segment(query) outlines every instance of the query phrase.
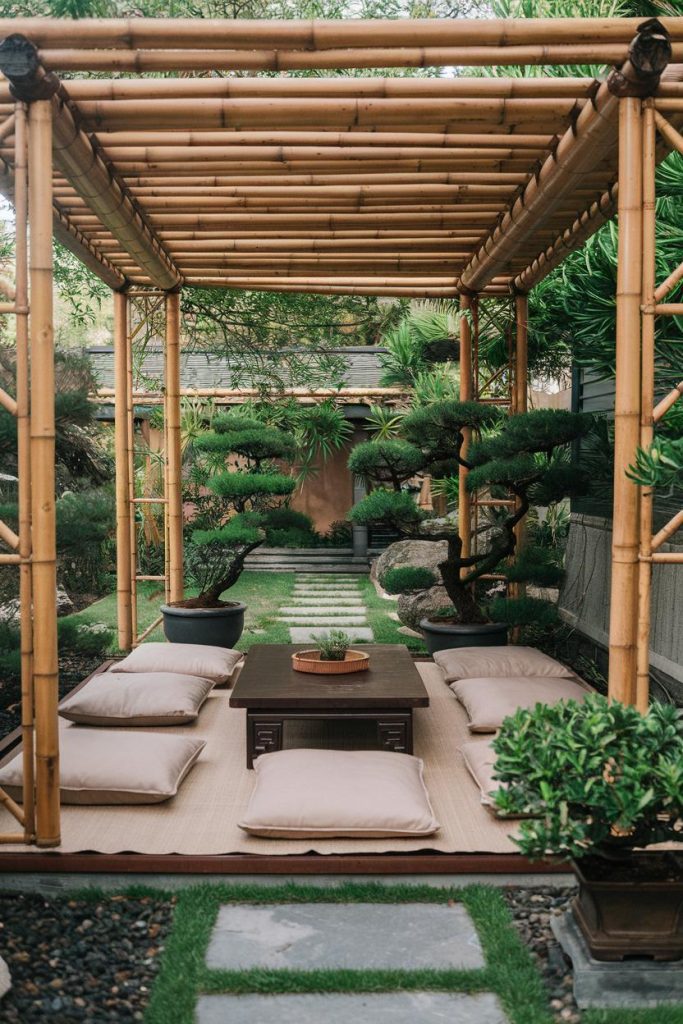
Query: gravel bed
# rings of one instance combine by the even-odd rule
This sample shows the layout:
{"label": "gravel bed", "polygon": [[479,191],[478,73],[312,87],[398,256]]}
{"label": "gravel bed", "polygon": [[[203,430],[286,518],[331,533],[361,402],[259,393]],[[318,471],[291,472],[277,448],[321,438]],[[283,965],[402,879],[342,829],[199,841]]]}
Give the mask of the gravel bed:
{"label": "gravel bed", "polygon": [[551,917],[564,911],[574,894],[574,888],[541,887],[534,889],[509,889],[504,892],[505,898],[520,936],[528,947],[548,989],[551,1014],[559,1024],[579,1024],[582,1017],[573,997],[571,964],[552,934],[550,927]]}
{"label": "gravel bed", "polygon": [[[59,699],[63,698],[79,683],[91,673],[107,658],[103,655],[96,655],[64,654],[60,656],[59,667]],[[10,680],[0,680],[0,739],[20,725],[21,719],[21,681],[17,678]]]}
{"label": "gravel bed", "polygon": [[171,926],[173,902],[154,897],[138,898],[115,896],[98,899],[49,898],[36,894],[0,893],[0,954],[7,962],[12,978],[12,988],[0,1003],[0,1021],[15,1024],[98,1022],[125,1024],[142,1021],[165,941]]}

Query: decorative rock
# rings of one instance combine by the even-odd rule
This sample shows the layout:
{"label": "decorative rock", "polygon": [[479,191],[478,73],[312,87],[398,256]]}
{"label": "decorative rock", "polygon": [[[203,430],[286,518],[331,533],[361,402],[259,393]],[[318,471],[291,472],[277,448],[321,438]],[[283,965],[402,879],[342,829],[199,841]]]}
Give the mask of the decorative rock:
{"label": "decorative rock", "polygon": [[446,541],[426,541],[413,539],[397,541],[386,548],[373,564],[372,570],[373,574],[381,584],[385,573],[394,568],[412,567],[427,568],[433,571],[436,577],[440,580],[439,564],[446,558],[448,545]]}
{"label": "decorative rock", "polygon": [[57,610],[57,616],[62,616],[70,614],[74,609],[72,601],[64,589],[58,586],[56,594]]}
{"label": "decorative rock", "polygon": [[414,630],[418,630],[421,619],[431,616],[452,606],[451,602],[446,591],[443,586],[435,586],[427,590],[412,594],[399,595],[397,610],[399,618],[403,624]]}
{"label": "decorative rock", "polygon": [[9,968],[5,960],[0,956],[0,998],[1,1000],[10,989],[12,983]]}

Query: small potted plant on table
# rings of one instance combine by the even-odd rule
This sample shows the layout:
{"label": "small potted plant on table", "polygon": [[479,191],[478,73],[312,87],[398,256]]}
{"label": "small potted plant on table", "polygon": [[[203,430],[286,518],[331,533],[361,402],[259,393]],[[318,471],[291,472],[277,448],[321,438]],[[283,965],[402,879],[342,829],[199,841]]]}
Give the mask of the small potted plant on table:
{"label": "small potted plant on table", "polygon": [[313,635],[312,639],[318,644],[318,648],[296,652],[291,656],[294,670],[321,675],[335,675],[359,672],[369,668],[369,654],[349,649],[351,639],[344,631],[332,629],[327,633]]}
{"label": "small potted plant on table", "polygon": [[[634,955],[669,961],[683,957],[683,759],[683,711],[670,704],[654,703],[644,716],[635,708],[594,694],[580,704],[572,701],[551,706],[539,704],[532,710],[520,710],[505,721],[492,746],[496,754],[495,776],[502,784],[495,801],[502,814],[530,816],[520,823],[517,844],[524,855],[537,860],[553,855],[571,859],[580,887],[571,909],[594,959],[617,960]],[[678,843],[678,850],[644,850],[652,844]]]}

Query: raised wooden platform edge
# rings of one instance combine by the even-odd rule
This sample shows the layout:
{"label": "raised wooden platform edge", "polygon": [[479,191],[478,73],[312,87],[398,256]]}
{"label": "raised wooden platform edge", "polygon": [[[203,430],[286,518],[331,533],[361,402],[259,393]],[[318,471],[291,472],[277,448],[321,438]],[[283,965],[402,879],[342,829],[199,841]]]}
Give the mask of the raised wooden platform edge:
{"label": "raised wooden platform edge", "polygon": [[13,872],[140,874],[288,875],[292,874],[311,875],[516,874],[560,874],[570,870],[567,864],[546,862],[532,862],[518,854],[448,854],[427,851],[416,853],[321,855],[312,853],[301,855],[242,855],[203,856],[170,854],[166,855],[77,853],[0,853],[0,874]]}

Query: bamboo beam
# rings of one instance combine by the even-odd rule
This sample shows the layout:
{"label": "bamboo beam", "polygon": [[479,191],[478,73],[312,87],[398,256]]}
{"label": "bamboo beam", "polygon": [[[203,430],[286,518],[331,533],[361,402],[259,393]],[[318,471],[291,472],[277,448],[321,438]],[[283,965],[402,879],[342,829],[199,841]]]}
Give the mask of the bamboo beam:
{"label": "bamboo beam", "polygon": [[655,423],[659,422],[666,413],[683,395],[683,380],[678,385],[669,392],[657,405],[653,411],[653,419]]}
{"label": "bamboo beam", "polygon": [[168,528],[168,538],[169,598],[171,603],[182,600],[183,596],[183,513],[181,435],[180,364],[180,293],[174,292],[166,296],[165,377],[166,412],[165,421],[166,447],[166,489]]}
{"label": "bamboo beam", "polygon": [[[243,176],[238,174],[208,175],[199,167],[195,167],[188,175],[134,176],[124,178],[135,192],[147,188],[213,188],[237,186],[273,186],[336,185],[409,184],[414,185],[416,180],[412,174],[396,173],[342,174],[310,174],[292,175],[281,173]],[[520,172],[477,172],[441,172],[421,173],[419,179],[420,184],[444,184],[448,185],[469,184],[473,182],[512,185],[525,184],[527,175]]]}
{"label": "bamboo beam", "polygon": [[639,443],[641,404],[641,324],[640,315],[642,280],[643,207],[641,151],[642,147],[641,100],[626,96],[619,101],[619,224],[617,302],[614,485],[611,596],[609,642],[609,696],[625,703],[633,703],[636,698],[636,648],[638,603],[639,489],[626,475]]}
{"label": "bamboo beam", "polygon": [[655,290],[653,294],[653,301],[658,302],[669,294],[683,279],[683,261],[667,277]]}
{"label": "bamboo beam", "polygon": [[181,280],[170,259],[111,168],[105,164],[75,120],[68,103],[68,96],[55,78],[45,74],[34,46],[27,39],[14,35],[0,43],[0,67],[10,80],[15,96],[31,99],[36,92],[49,97],[53,127],[54,160],[57,167],[100,220],[132,255],[140,267],[160,287],[175,287]]}
{"label": "bamboo beam", "polygon": [[[145,146],[151,143],[156,147],[199,147],[268,145],[273,146],[338,146],[352,148],[360,146],[458,148],[516,149],[526,153],[547,149],[553,143],[553,136],[548,134],[520,134],[508,132],[473,133],[469,131],[438,133],[426,131],[391,130],[370,132],[357,129],[345,132],[329,130],[256,130],[238,131],[227,128],[219,131],[206,130],[190,131],[155,131],[151,139],[148,131],[131,129],[118,131],[99,131],[96,139],[105,150],[123,146]],[[205,82],[205,79],[162,79],[161,81]],[[70,96],[74,93],[75,82],[70,85]]]}
{"label": "bamboo beam", "polygon": [[669,540],[677,531],[683,527],[683,509],[672,517],[667,524],[663,527],[652,537],[651,546],[652,551],[657,550],[661,545]]}
{"label": "bamboo beam", "polygon": [[353,283],[333,284],[321,284],[309,282],[305,284],[292,284],[278,279],[270,283],[259,283],[251,281],[247,286],[242,279],[232,280],[227,278],[205,274],[197,276],[187,275],[186,284],[190,287],[219,287],[230,289],[270,292],[324,294],[359,295],[390,297],[436,298],[451,298],[457,294],[455,287],[405,285],[357,284]]}
{"label": "bamboo beam", "polygon": [[683,137],[669,121],[662,116],[659,112],[655,111],[655,118],[657,129],[671,149],[683,154]]}
{"label": "bamboo beam", "polygon": [[36,808],[36,839],[39,846],[54,846],[60,843],[57,628],[56,590],[54,371],[52,241],[52,137],[52,110],[50,100],[36,100],[29,107],[28,153],[30,248],[30,291],[31,395],[30,428],[33,608],[34,643],[33,652],[35,699]]}
{"label": "bamboo beam", "polygon": [[655,90],[671,54],[669,39],[656,21],[645,24],[647,28],[631,42],[628,60],[618,73],[600,87],[591,105],[584,107],[573,126],[564,134],[556,149],[546,160],[536,177],[531,180],[500,223],[489,235],[462,275],[461,288],[476,289],[484,285],[496,274],[502,272],[506,264],[530,237],[542,219],[552,215],[588,173],[613,150],[618,134],[619,103],[618,92],[631,89],[641,95]]}
{"label": "bamboo beam", "polygon": [[[41,47],[65,46],[123,50],[143,48],[203,49],[283,47],[308,51],[355,47],[408,47],[487,46],[504,47],[526,45],[545,46],[601,42],[628,44],[643,22],[641,18],[574,18],[556,19],[431,19],[278,20],[165,18],[81,19],[74,23],[52,18],[0,18],[0,37],[16,31],[27,34]],[[678,18],[661,18],[663,25],[677,41],[683,40],[683,28]]]}
{"label": "bamboo beam", "polygon": [[128,303],[126,293],[115,292],[113,297],[114,303],[114,359],[115,381],[115,456],[116,478],[116,549],[118,645],[121,650],[130,651],[132,647],[133,633],[131,594],[131,513],[128,490],[127,427]]}

